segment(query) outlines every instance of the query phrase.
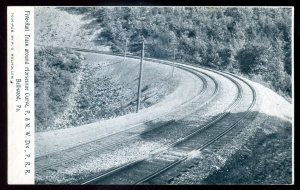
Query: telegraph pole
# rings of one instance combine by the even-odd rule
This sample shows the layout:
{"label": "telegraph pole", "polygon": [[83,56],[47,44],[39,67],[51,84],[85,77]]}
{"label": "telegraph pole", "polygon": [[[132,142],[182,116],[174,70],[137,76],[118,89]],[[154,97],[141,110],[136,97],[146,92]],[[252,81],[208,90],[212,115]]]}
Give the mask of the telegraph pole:
{"label": "telegraph pole", "polygon": [[175,47],[173,50],[173,64],[172,73],[172,77],[174,77],[175,61]]}
{"label": "telegraph pole", "polygon": [[126,55],[127,51],[128,39],[126,39],[124,53],[124,60],[123,60],[125,63]]}
{"label": "telegraph pole", "polygon": [[140,108],[141,91],[142,80],[143,72],[143,66],[144,50],[144,38],[142,41],[141,59],[140,64],[139,80],[138,87],[137,106],[136,112],[138,113],[138,112]]}
{"label": "telegraph pole", "polygon": [[175,45],[178,45],[180,43],[172,43],[170,44],[174,45],[173,50],[173,60],[172,73],[172,77],[174,77],[175,61],[175,48],[176,50]]}

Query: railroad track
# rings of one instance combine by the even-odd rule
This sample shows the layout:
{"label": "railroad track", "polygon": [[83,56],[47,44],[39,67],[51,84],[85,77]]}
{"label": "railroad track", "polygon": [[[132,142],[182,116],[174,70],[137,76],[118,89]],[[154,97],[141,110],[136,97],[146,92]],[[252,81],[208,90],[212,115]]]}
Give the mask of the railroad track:
{"label": "railroad track", "polygon": [[[180,163],[188,158],[190,154],[184,155],[174,156],[174,150],[169,153],[165,151],[173,147],[175,147],[186,142],[191,138],[197,135],[206,129],[210,128],[214,124],[222,119],[229,114],[230,109],[231,109],[238,105],[242,97],[242,89],[240,84],[231,78],[229,79],[237,86],[238,90],[238,94],[235,100],[229,107],[225,112],[203,127],[200,128],[171,144],[167,147],[157,151],[151,155],[136,161],[130,162],[126,164],[120,166],[101,174],[87,180],[82,181],[81,184],[107,184],[104,182],[118,182],[112,179],[117,179],[121,175],[123,180],[126,179],[126,175],[136,176],[143,177],[136,181],[132,181],[129,176],[126,182],[137,184],[145,183],[146,181],[150,180],[168,169]],[[255,103],[256,99],[256,95],[255,91],[251,85],[242,79],[238,78],[242,81],[252,90],[253,98],[251,104],[244,115],[225,130],[222,131],[216,130],[213,138],[198,138],[198,140],[203,139],[202,145],[200,147],[192,148],[189,152],[200,151],[204,149],[234,129],[248,114],[251,110]],[[162,155],[168,155],[173,155],[174,160],[171,159],[162,161],[161,159],[157,159],[157,155]],[[228,78],[227,76],[219,72],[212,70],[212,71],[222,75]],[[154,157],[155,163],[148,160],[153,160]],[[149,61],[153,61],[153,59],[148,59]],[[152,171],[150,168],[151,168],[157,171]],[[212,134],[213,129],[209,132]],[[235,77],[234,75],[227,73],[228,74]],[[144,173],[140,172],[143,171]]]}
{"label": "railroad track", "polygon": [[[253,99],[251,104],[246,113],[238,120],[225,130],[221,131],[214,129],[213,125],[227,116],[230,110],[237,106],[241,99],[243,90],[240,84],[235,80],[220,72],[205,68],[206,69],[222,75],[232,81],[237,86],[238,92],[236,99],[224,112],[212,121],[205,125],[193,131],[193,132],[161,149],[154,152],[150,155],[136,161],[131,162],[101,173],[96,175],[91,178],[81,181],[81,184],[105,184],[114,182],[114,179],[118,180],[118,176],[123,176],[123,180],[125,179],[126,183],[137,184],[145,183],[159,175],[170,168],[182,162],[188,158],[192,152],[201,151],[221,138],[236,127],[249,113],[256,101],[256,96],[254,88],[241,78],[229,73],[226,74],[237,78],[242,81],[250,87],[253,94]],[[197,144],[202,144],[201,146],[193,147],[190,143],[189,151],[191,153],[183,153],[178,152],[178,147],[187,147],[188,141],[196,136],[199,141],[199,134],[205,134],[205,131],[209,131],[210,128],[210,133],[213,134],[214,138],[203,138],[203,142]],[[49,168],[55,165],[58,165],[67,161],[71,161],[75,159],[96,152],[94,151],[72,157],[69,157],[69,160],[64,160],[48,167]],[[145,60],[157,62],[169,65],[172,65],[172,62],[159,60],[150,58],[145,58]],[[194,74],[201,71],[194,69],[192,69],[180,64],[175,67],[195,72]],[[212,79],[216,86],[214,93],[214,96],[218,90],[218,85],[215,79],[205,73],[201,72]],[[95,51],[83,50],[89,52],[100,53],[112,55],[111,53]],[[132,176],[138,176],[138,178],[132,180]],[[170,159],[162,159],[162,157],[167,157]],[[47,167],[41,167],[40,169],[47,169]],[[127,57],[138,58],[135,56],[129,56]],[[166,123],[167,125],[172,123],[173,122]],[[215,134],[211,132],[215,130]],[[144,170],[144,174],[140,172]],[[125,178],[127,174],[129,177]],[[78,51],[82,51],[77,49],[76,49]]]}
{"label": "railroad track", "polygon": [[[214,138],[207,137],[206,135],[202,133],[202,136],[199,136],[193,139],[193,141],[198,143],[192,143],[188,142],[187,144],[181,145],[181,149],[184,148],[190,149],[190,154],[186,154],[176,159],[159,170],[154,172],[143,178],[138,181],[135,181],[135,184],[142,184],[146,183],[150,181],[161,174],[165,171],[174,166],[186,160],[190,157],[192,157],[194,152],[198,151],[199,152],[203,150],[211,145],[217,145],[211,149],[215,151],[220,148],[220,144],[224,144],[230,139],[224,139],[220,140],[224,136],[228,135],[228,138],[232,139],[235,136],[242,130],[236,127],[243,121],[243,119],[249,115],[256,102],[256,94],[255,90],[250,84],[240,77],[234,75],[230,73],[226,73],[232,76],[236,77],[245,83],[250,88],[253,95],[253,97],[250,105],[247,110],[242,116],[229,127],[225,130],[220,133],[217,129],[216,132],[218,133],[211,132],[210,130],[209,135],[213,134]],[[189,168],[194,167],[194,164],[190,164]],[[201,146],[195,147],[196,144],[202,144]],[[173,149],[170,153],[168,152],[167,154],[172,154]],[[216,142],[219,140],[218,144]]]}
{"label": "railroad track", "polygon": [[[87,157],[92,154],[100,151],[107,148],[115,146],[120,143],[124,142],[124,138],[128,141],[142,134],[138,132],[146,133],[160,127],[172,124],[175,121],[173,120],[155,126],[154,128],[150,128],[144,131],[140,131],[144,128],[140,127],[143,123],[137,125],[132,128],[110,135],[104,138],[100,138],[91,141],[68,149],[63,152],[66,158],[62,159],[60,151],[54,152],[43,156],[37,157],[35,161],[36,163],[36,171],[39,172],[54,168],[66,163],[70,162],[74,162],[78,159],[82,157]],[[179,109],[183,107],[187,104],[190,104],[191,102],[201,98],[203,93],[207,90],[207,81],[205,78],[194,71],[185,68],[181,66],[176,66],[178,67],[192,73],[198,77],[203,81],[203,87],[198,95],[187,101],[179,105]],[[218,84],[215,79],[208,75],[204,73],[202,73],[211,79],[215,85],[215,89],[213,93],[209,99],[202,104],[197,107],[193,112],[198,110],[204,105],[210,101],[214,98],[218,91]],[[164,117],[169,114],[164,115],[146,122],[154,122],[158,120],[162,117]],[[188,113],[184,114],[181,118],[176,118],[179,120],[187,116],[192,113]],[[128,138],[128,133],[133,134]],[[108,141],[112,141],[112,137],[114,142],[113,144]],[[106,145],[105,146],[98,148],[102,145]]]}

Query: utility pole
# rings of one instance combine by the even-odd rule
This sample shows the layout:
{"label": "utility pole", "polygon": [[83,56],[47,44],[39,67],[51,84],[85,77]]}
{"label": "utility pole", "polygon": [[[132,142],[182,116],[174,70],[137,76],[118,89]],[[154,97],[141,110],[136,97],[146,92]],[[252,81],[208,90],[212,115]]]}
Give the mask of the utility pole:
{"label": "utility pole", "polygon": [[127,51],[128,39],[126,39],[124,53],[124,60],[123,60],[125,63],[126,55]]}
{"label": "utility pole", "polygon": [[140,64],[139,80],[138,87],[137,106],[136,112],[138,113],[138,112],[140,108],[141,91],[142,80],[143,72],[143,66],[144,50],[144,38],[142,41],[141,59]]}
{"label": "utility pole", "polygon": [[175,61],[175,48],[174,46],[173,53],[173,64],[172,73],[172,77],[174,77]]}
{"label": "utility pole", "polygon": [[175,61],[175,48],[176,50],[175,45],[178,45],[180,43],[171,43],[171,45],[174,45],[173,50],[173,60],[172,73],[172,77],[174,77]]}

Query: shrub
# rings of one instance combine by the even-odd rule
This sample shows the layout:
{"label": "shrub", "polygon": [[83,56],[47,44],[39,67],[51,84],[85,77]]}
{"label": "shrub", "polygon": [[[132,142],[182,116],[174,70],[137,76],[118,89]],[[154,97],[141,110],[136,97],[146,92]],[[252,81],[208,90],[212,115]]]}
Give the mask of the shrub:
{"label": "shrub", "polygon": [[67,106],[68,95],[70,94],[70,91],[74,85],[76,75],[80,72],[81,62],[77,53],[72,52],[61,48],[56,48],[48,47],[46,48],[35,49],[35,98],[36,114],[35,112],[36,120],[36,130],[38,131],[47,130],[53,123],[56,117],[58,117],[64,110]]}
{"label": "shrub", "polygon": [[263,69],[264,64],[265,64],[263,60],[261,58],[264,53],[264,48],[259,46],[253,45],[247,45],[246,47],[240,50],[237,54],[236,59],[238,62],[242,73],[249,74],[254,73],[254,71],[257,71],[258,74],[258,69]]}

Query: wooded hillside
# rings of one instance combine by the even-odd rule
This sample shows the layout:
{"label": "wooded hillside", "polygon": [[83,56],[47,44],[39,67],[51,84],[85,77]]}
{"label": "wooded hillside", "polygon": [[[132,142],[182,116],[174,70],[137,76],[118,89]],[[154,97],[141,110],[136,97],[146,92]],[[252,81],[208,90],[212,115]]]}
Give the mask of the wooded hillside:
{"label": "wooded hillside", "polygon": [[[186,62],[198,64],[209,67],[241,74],[261,83],[273,89],[285,97],[291,97],[291,18],[292,10],[288,8],[227,8],[205,7],[151,7],[116,7],[112,8],[90,7],[68,7],[66,8],[59,8],[74,14],[83,14],[86,20],[90,20],[89,24],[85,24],[85,29],[94,30],[102,30],[94,41],[98,45],[110,45],[113,52],[124,52],[126,38],[129,42],[128,50],[133,53],[139,53],[140,47],[131,43],[138,42],[141,36],[154,44],[146,46],[145,55],[158,58],[168,59],[172,59],[173,46],[176,48],[176,60],[179,62]],[[178,43],[178,45],[171,45],[172,43]]]}

